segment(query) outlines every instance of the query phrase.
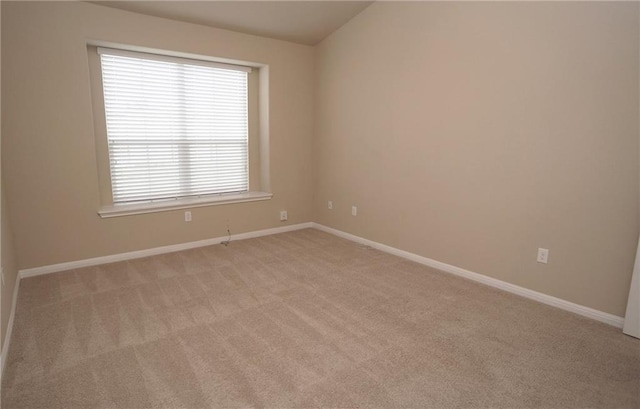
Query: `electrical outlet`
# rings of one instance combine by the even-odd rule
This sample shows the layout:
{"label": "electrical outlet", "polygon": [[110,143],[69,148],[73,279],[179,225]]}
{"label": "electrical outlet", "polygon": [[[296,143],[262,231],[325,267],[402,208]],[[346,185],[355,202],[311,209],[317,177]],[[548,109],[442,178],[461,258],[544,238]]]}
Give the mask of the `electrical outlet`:
{"label": "electrical outlet", "polygon": [[280,221],[287,221],[288,219],[288,215],[287,211],[281,211],[280,214]]}
{"label": "electrical outlet", "polygon": [[352,216],[357,216],[357,208],[356,206],[352,206],[352,208],[351,212]]}
{"label": "electrical outlet", "polygon": [[332,201],[328,201],[328,209],[331,210],[333,209],[333,205]]}
{"label": "electrical outlet", "polygon": [[548,249],[540,248],[538,250],[537,258],[537,262],[546,264],[548,263],[549,251]]}
{"label": "electrical outlet", "polygon": [[185,211],[184,216],[185,223],[186,222],[191,222],[192,220],[192,216],[191,211]]}

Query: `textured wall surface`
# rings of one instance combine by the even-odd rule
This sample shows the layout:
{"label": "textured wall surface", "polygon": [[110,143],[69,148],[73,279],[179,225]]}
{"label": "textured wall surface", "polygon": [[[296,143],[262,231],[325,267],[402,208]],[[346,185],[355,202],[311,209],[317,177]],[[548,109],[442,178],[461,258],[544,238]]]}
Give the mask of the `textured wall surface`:
{"label": "textured wall surface", "polygon": [[[288,210],[290,224],[310,221],[312,212],[311,146],[313,107],[313,47],[296,44],[132,13],[91,4],[70,2],[2,3],[3,132],[6,191],[12,212],[14,233],[21,269],[223,236],[229,223],[233,234],[281,226],[279,210]],[[185,224],[182,210],[101,220],[97,213],[100,201],[92,102],[86,43],[89,39],[260,63],[269,65],[270,180],[273,199],[268,201],[192,209],[193,222]]]}
{"label": "textured wall surface", "polygon": [[[638,5],[634,3],[470,3],[376,2],[316,47],[316,132],[314,142],[315,220],[320,223],[411,252],[623,317],[638,236]],[[549,264],[535,263],[538,247],[550,249]],[[358,205],[358,217],[350,216],[351,205]],[[334,210],[327,210],[327,200],[333,200]]]}

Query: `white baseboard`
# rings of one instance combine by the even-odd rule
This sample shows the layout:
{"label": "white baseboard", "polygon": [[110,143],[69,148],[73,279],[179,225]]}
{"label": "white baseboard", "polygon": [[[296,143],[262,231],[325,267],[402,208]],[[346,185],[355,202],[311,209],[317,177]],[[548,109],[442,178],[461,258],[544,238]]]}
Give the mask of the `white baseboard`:
{"label": "white baseboard", "polygon": [[[218,244],[228,239],[228,235],[220,237],[148,249],[99,257],[56,264],[32,268],[19,270],[19,278],[25,278],[62,271],[104,264],[133,259],[168,253],[201,247]],[[314,227],[312,222],[298,224],[249,232],[236,234],[231,235],[231,240],[242,240]]]}
{"label": "white baseboard", "polygon": [[[587,317],[619,328],[623,328],[624,318],[600,311],[506,282],[412,253],[357,236],[313,222],[298,224],[232,235],[231,240],[241,240],[309,228],[314,228],[412,261],[449,273],[475,281],[549,305]],[[227,235],[215,238],[124,253],[20,270],[15,285],[9,322],[0,358],[0,378],[3,373],[11,337],[20,281],[21,279],[46,274],[73,269],[127,260],[173,252],[217,244],[228,239]]]}
{"label": "white baseboard", "polygon": [[442,271],[462,277],[524,297],[530,299],[571,312],[620,328],[622,328],[624,323],[624,318],[607,313],[522,287],[438,261],[376,242],[316,223],[312,223],[313,227],[319,230],[362,244]]}
{"label": "white baseboard", "polygon": [[[44,266],[20,270],[16,279],[8,325],[2,350],[0,354],[0,380],[4,371],[11,338],[18,294],[20,280],[26,278],[68,270],[97,265],[168,253],[195,248],[218,244],[230,238],[227,236],[209,239],[130,252],[111,255]],[[298,224],[231,235],[231,240],[242,240],[314,227],[312,222],[307,222]]]}
{"label": "white baseboard", "polygon": [[9,350],[13,326],[14,321],[19,289],[20,283],[20,277],[18,273],[15,282],[9,319],[7,327],[3,344],[2,350],[0,354],[0,381],[3,375]]}

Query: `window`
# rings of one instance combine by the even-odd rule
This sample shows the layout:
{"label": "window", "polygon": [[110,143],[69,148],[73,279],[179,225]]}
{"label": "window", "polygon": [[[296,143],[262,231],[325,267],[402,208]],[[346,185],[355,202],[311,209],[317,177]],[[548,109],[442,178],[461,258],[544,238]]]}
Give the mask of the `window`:
{"label": "window", "polygon": [[247,192],[249,188],[248,121],[248,73],[251,68],[118,50],[99,48],[101,62],[113,203],[118,204],[167,199],[175,199],[217,194]]}

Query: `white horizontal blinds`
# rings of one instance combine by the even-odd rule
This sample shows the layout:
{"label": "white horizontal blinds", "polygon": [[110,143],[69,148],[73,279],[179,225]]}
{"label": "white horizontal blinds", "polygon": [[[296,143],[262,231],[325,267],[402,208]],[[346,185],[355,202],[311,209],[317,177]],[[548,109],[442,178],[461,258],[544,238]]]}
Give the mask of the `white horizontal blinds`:
{"label": "white horizontal blinds", "polygon": [[139,54],[99,49],[101,57],[113,197],[114,203],[120,203],[248,191],[248,137],[247,70],[173,58],[145,58],[146,54]]}

